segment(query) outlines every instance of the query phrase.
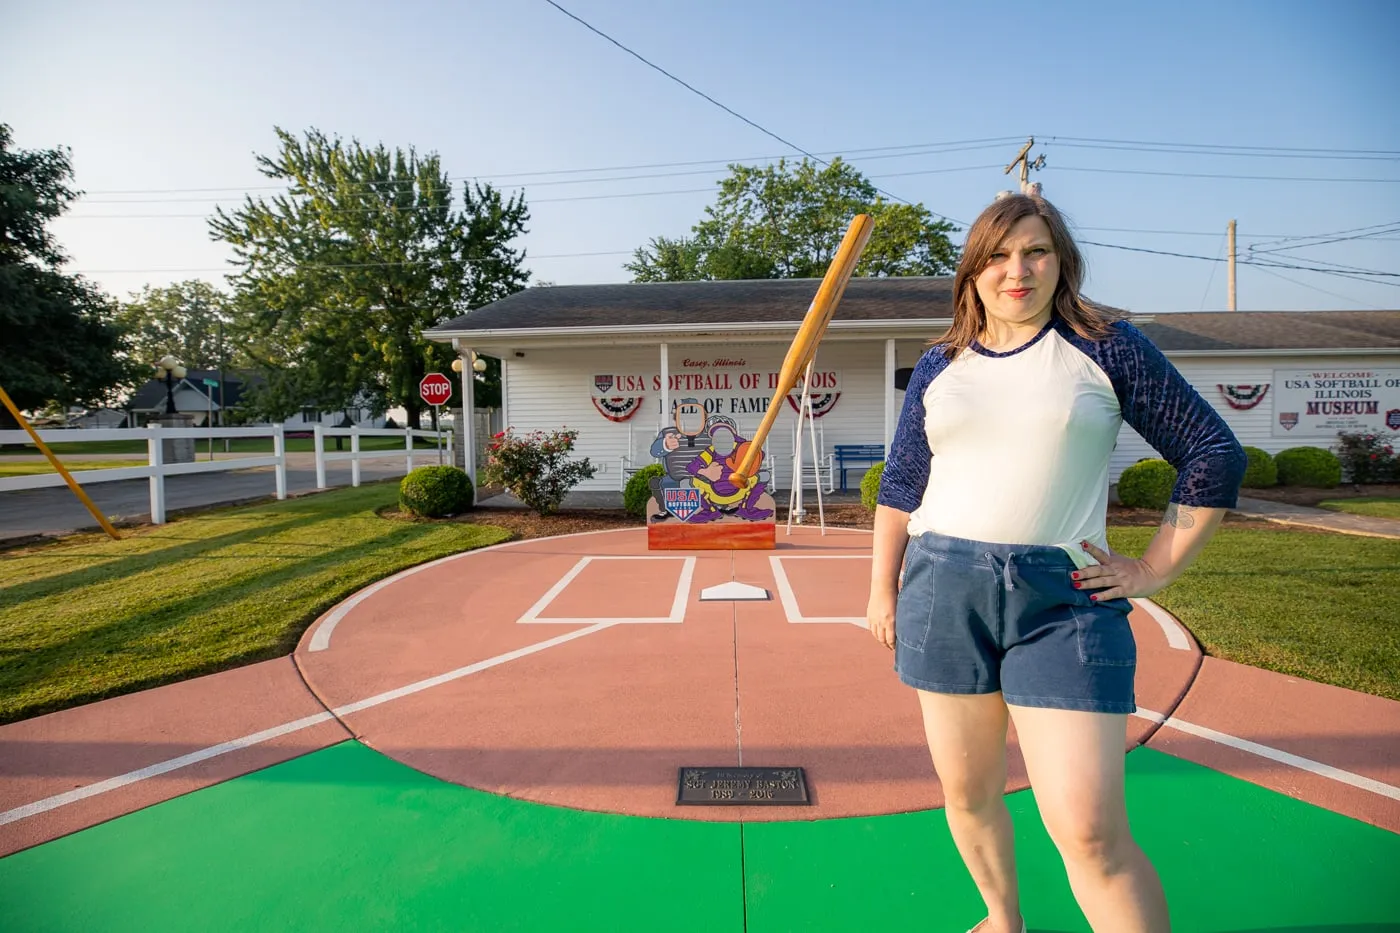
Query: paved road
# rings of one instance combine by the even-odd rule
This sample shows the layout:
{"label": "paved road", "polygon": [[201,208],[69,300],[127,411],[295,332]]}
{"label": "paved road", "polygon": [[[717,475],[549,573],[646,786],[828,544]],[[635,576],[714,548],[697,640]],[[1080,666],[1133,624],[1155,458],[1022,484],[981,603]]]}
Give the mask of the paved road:
{"label": "paved road", "polygon": [[[81,530],[100,530],[90,513],[66,486],[41,489],[0,492],[0,541],[41,535],[59,535]],[[274,469],[268,468],[168,477],[166,481],[166,511],[242,501],[275,495]],[[111,521],[149,521],[150,504],[148,479],[137,479],[87,485],[83,488]],[[315,490],[314,456],[308,453],[288,455],[287,486],[289,495]],[[361,482],[401,477],[406,473],[404,459],[388,458],[361,461]],[[350,463],[334,462],[327,466],[327,482],[331,487],[351,485]],[[437,463],[435,452],[419,452],[415,457],[415,466]]]}

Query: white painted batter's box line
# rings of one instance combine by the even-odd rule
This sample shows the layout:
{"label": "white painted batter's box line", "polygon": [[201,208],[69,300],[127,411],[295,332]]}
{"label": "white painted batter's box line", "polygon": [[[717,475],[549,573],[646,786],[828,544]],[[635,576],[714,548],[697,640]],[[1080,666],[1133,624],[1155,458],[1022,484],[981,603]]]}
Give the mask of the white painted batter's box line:
{"label": "white painted batter's box line", "polygon": [[866,617],[838,617],[834,616],[816,617],[803,616],[798,606],[796,596],[782,564],[783,561],[798,560],[871,560],[871,555],[791,555],[782,557],[773,556],[769,558],[780,600],[789,623],[840,623],[857,625],[863,628],[868,624]]}
{"label": "white painted batter's box line", "polygon": [[[696,557],[611,555],[583,557],[523,615],[516,622],[526,624],[593,624],[601,622],[629,624],[663,624],[683,622],[696,562]],[[565,618],[561,617],[538,618],[540,615],[589,564],[595,561],[683,561],[669,617],[628,617],[606,616]]]}

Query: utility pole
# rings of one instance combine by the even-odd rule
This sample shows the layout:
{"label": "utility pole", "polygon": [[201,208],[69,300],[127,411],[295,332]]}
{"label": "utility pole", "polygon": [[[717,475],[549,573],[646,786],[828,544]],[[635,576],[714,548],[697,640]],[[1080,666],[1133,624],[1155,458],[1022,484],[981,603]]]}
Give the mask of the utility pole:
{"label": "utility pole", "polygon": [[1236,222],[1233,218],[1228,224],[1228,307],[1230,311],[1237,311],[1236,273]]}
{"label": "utility pole", "polygon": [[1019,177],[1021,192],[1026,192],[1029,184],[1028,180],[1029,170],[1033,168],[1040,170],[1045,166],[1045,158],[1043,152],[1035,160],[1030,160],[1028,154],[1034,143],[1034,137],[1029,137],[1027,142],[1020,150],[1015,158],[1004,170],[1004,174],[1009,174],[1019,163],[1020,167]]}

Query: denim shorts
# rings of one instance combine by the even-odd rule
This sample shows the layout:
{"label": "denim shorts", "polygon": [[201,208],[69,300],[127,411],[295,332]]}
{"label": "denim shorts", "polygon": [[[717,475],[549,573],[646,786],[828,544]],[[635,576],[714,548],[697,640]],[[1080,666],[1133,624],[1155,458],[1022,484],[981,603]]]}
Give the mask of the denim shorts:
{"label": "denim shorts", "polygon": [[1058,547],[983,543],[928,532],[909,539],[896,611],[895,670],[904,684],[933,693],[982,694],[1001,691],[1006,704],[1131,715],[1136,709],[1134,687],[1136,644],[1127,618],[1132,604],[1124,598],[1092,603],[1088,591],[1075,590],[1070,574],[1077,568],[1070,556]]}

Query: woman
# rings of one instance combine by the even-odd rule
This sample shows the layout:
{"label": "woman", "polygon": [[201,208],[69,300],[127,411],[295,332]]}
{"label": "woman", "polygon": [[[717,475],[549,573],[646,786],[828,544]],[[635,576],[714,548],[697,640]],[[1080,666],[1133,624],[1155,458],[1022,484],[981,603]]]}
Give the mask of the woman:
{"label": "woman", "polygon": [[[1149,596],[1180,576],[1209,541],[1237,494],[1247,460],[1224,421],[1137,328],[1079,294],[1085,264],[1059,212],[1035,192],[997,199],[972,225],[955,279],[953,325],[921,358],[912,374],[878,496],[868,620],[873,637],[891,649],[899,678],[918,692],[932,761],[944,789],[949,828],[989,913],[974,929],[983,933],[1022,932],[1010,815],[1004,802],[1007,720],[1014,721],[1037,805],[1063,859],[1075,897],[1094,931],[1168,931],[1168,910],[1157,873],[1129,834],[1124,799],[1126,716],[1134,711],[1136,647],[1128,623],[1129,597]],[[1109,458],[1124,420],[1179,471],[1162,524],[1141,559],[1110,552],[1105,535]]]}

